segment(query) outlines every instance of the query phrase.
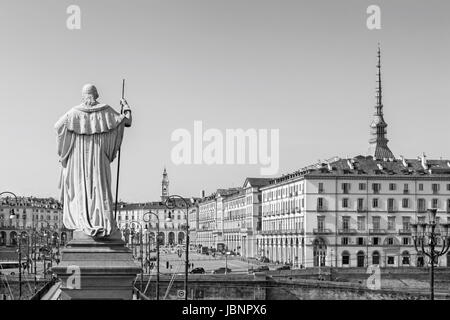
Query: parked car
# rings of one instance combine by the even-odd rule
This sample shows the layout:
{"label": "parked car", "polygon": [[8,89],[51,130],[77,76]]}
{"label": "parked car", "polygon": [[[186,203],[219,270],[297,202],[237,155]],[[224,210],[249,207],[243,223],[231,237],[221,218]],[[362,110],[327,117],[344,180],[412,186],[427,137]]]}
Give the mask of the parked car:
{"label": "parked car", "polygon": [[275,269],[278,271],[285,270],[291,270],[291,267],[288,265],[284,265],[282,266],[281,266]]}
{"label": "parked car", "polygon": [[265,266],[260,266],[254,269],[253,268],[253,272],[263,272],[271,270],[268,268],[270,267],[263,265]]}
{"label": "parked car", "polygon": [[271,261],[266,257],[261,257],[260,261],[264,263],[267,263]]}
{"label": "parked car", "polygon": [[220,274],[231,273],[232,270],[230,268],[220,267],[222,268],[215,269],[213,272],[213,274]]}
{"label": "parked car", "polygon": [[205,272],[204,268],[200,267],[198,267],[194,268],[194,269],[190,271],[190,273],[195,274],[205,274]]}

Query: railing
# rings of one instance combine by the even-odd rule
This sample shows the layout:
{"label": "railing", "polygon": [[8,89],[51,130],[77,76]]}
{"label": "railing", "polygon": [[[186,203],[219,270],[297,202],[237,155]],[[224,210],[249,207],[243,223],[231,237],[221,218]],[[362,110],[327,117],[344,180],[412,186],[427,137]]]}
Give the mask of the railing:
{"label": "railing", "polygon": [[340,234],[356,234],[357,232],[357,230],[355,229],[339,229],[338,232]]}
{"label": "railing", "polygon": [[40,290],[36,292],[36,294],[31,297],[30,300],[41,300],[42,298],[55,283],[56,285],[57,279],[58,278],[53,278],[43,286]]}
{"label": "railing", "polygon": [[357,207],[357,212],[363,212],[367,211],[367,208],[363,207]]}
{"label": "railing", "polygon": [[386,229],[370,229],[369,232],[371,234],[385,234],[387,233]]}
{"label": "railing", "polygon": [[405,235],[410,234],[412,233],[410,229],[400,229],[399,231],[399,235]]}
{"label": "railing", "polygon": [[329,229],[313,229],[313,233],[316,234],[330,234],[333,232]]}
{"label": "railing", "polygon": [[323,212],[327,211],[326,207],[324,205],[320,206],[318,204],[317,209],[317,211]]}
{"label": "railing", "polygon": [[388,213],[393,213],[397,212],[397,209],[394,207],[388,207]]}
{"label": "railing", "polygon": [[409,190],[408,189],[404,189],[403,192],[403,194],[409,194]]}
{"label": "railing", "polygon": [[135,287],[133,287],[133,296],[136,296],[137,300],[152,300],[148,297],[137,288]]}

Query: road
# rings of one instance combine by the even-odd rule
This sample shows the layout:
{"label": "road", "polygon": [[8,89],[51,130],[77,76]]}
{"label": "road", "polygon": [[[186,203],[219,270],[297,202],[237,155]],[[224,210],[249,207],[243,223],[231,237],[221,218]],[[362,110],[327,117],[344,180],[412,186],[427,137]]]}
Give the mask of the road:
{"label": "road", "polygon": [[[256,268],[259,264],[255,261],[250,262],[241,260],[237,257],[231,256],[225,259],[225,256],[220,255],[216,255],[216,257],[209,255],[200,254],[190,250],[189,257],[189,263],[193,263],[193,268],[200,267],[204,268],[207,273],[212,273],[215,269],[226,266],[233,271],[231,273],[248,273],[248,268]],[[160,273],[184,273],[185,263],[185,254],[183,252],[180,258],[177,254],[169,253],[163,253],[160,257]],[[169,262],[169,268],[167,268],[167,262]]]}

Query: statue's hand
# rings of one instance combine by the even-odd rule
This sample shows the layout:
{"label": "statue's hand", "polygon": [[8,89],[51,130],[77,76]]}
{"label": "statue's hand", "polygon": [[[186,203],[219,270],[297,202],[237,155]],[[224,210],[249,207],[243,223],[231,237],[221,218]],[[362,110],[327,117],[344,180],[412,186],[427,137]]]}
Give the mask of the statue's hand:
{"label": "statue's hand", "polygon": [[131,109],[128,104],[126,100],[125,99],[121,99],[120,102],[120,103],[122,107],[123,112],[127,112],[127,111],[131,112]]}
{"label": "statue's hand", "polygon": [[124,107],[128,107],[129,108],[127,101],[125,99],[121,99],[120,102],[121,106]]}

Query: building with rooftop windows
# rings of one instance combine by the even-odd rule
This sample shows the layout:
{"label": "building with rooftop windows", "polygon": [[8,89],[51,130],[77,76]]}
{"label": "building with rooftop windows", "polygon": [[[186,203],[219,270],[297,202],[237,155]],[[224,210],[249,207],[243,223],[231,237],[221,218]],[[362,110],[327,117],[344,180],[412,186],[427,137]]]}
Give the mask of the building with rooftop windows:
{"label": "building with rooftop windows", "polygon": [[[376,104],[373,121],[370,126],[369,155],[343,159],[337,157],[314,164],[297,171],[272,180],[262,188],[262,231],[257,240],[257,250],[272,261],[291,264],[295,267],[327,266],[348,267],[365,267],[372,264],[383,266],[422,266],[427,264],[426,258],[417,255],[412,241],[410,224],[425,220],[427,209],[436,208],[440,223],[450,222],[450,160],[429,160],[425,154],[413,159],[407,159],[402,156],[396,157],[388,146],[386,123],[383,116],[380,53],[378,48]],[[439,260],[439,266],[450,266],[450,255]]]}

